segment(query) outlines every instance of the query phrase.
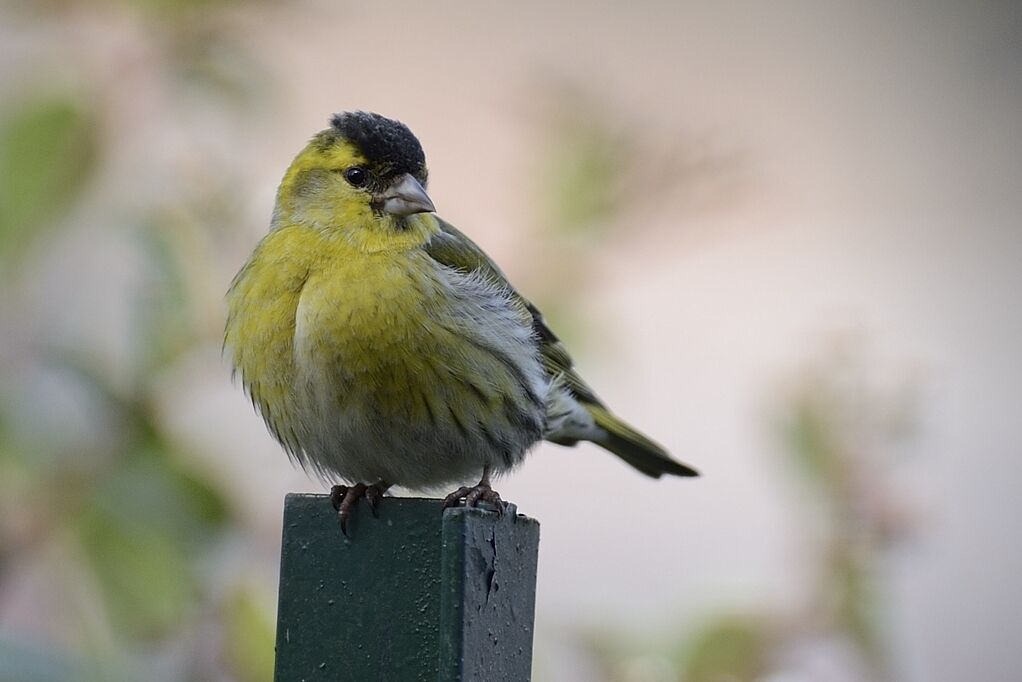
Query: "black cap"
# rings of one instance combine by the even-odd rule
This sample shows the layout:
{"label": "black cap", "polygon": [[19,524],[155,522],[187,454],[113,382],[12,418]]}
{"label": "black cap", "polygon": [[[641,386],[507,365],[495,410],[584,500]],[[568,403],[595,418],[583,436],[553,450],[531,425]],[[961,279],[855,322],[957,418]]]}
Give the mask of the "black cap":
{"label": "black cap", "polygon": [[425,184],[426,177],[425,156],[419,141],[406,125],[398,121],[386,118],[378,114],[358,111],[335,114],[331,119],[331,126],[346,139],[355,145],[371,166],[388,176],[409,173]]}

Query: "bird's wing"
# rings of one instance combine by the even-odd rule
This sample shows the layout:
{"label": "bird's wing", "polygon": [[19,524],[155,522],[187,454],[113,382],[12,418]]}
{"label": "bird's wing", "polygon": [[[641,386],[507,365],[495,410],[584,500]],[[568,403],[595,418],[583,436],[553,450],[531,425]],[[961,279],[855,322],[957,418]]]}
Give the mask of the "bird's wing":
{"label": "bird's wing", "polygon": [[[441,264],[467,273],[478,271],[488,276],[496,283],[506,288],[513,300],[530,313],[545,369],[549,376],[560,385],[569,389],[580,406],[590,414],[599,431],[582,439],[591,440],[612,452],[646,475],[657,478],[664,474],[687,476],[699,475],[694,469],[673,459],[664,448],[651,440],[611,413],[574,369],[574,364],[565,347],[546,324],[539,310],[513,288],[497,265],[473,242],[453,226],[438,218],[441,232],[433,236],[425,248],[428,255]],[[562,445],[573,445],[581,439],[576,435],[561,436],[547,433],[546,438]]]}
{"label": "bird's wing", "polygon": [[466,272],[480,271],[508,290],[514,301],[524,307],[532,316],[534,332],[538,341],[545,369],[550,376],[559,380],[563,386],[569,388],[579,402],[602,407],[602,402],[574,369],[574,363],[563,344],[547,325],[539,309],[516,291],[501,270],[478,245],[449,223],[437,218],[442,232],[433,236],[425,247],[426,252],[436,261],[449,267]]}

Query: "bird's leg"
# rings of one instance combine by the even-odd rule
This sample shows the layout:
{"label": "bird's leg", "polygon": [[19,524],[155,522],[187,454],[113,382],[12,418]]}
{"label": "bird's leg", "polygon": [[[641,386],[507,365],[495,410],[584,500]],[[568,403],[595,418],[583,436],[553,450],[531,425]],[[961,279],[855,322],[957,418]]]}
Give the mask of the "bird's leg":
{"label": "bird's leg", "polygon": [[368,486],[362,483],[357,483],[351,486],[336,485],[331,488],[330,496],[331,502],[338,514],[338,518],[342,532],[347,537],[347,524],[359,499],[364,497],[369,504],[374,517],[377,516],[377,505],[390,484],[381,481]]}
{"label": "bird's leg", "polygon": [[494,505],[499,515],[503,514],[505,504],[497,492],[491,488],[489,477],[490,467],[485,465],[480,482],[476,485],[471,487],[462,487],[445,497],[442,508],[456,507],[463,503],[466,508],[476,507],[481,500]]}

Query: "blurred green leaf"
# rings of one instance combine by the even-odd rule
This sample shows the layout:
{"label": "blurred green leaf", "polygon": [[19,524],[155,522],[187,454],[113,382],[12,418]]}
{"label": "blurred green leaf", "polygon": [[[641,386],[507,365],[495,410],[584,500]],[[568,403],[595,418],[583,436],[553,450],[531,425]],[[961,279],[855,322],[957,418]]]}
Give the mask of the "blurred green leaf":
{"label": "blurred green leaf", "polygon": [[750,617],[728,616],[711,622],[693,636],[683,667],[685,682],[751,682],[760,678],[766,670],[769,642],[768,630],[762,621]]}
{"label": "blurred green leaf", "polygon": [[182,545],[182,551],[210,538],[228,519],[228,507],[224,496],[214,486],[180,464],[178,453],[162,452],[155,450],[139,452],[131,460],[123,462],[104,477],[93,503],[110,516],[119,518],[123,523],[144,526],[151,531],[159,533]]}
{"label": "blurred green leaf", "polygon": [[254,104],[266,77],[265,71],[247,49],[220,31],[207,29],[186,32],[175,45],[176,57],[173,61],[182,84],[200,89],[202,94],[215,95],[236,106],[250,106]]}
{"label": "blurred green leaf", "polygon": [[98,138],[96,125],[91,117],[72,98],[56,96],[36,99],[20,105],[6,116],[0,126],[0,261],[11,262],[46,227],[53,224],[77,196],[95,165]]}
{"label": "blurred green leaf", "polygon": [[226,637],[226,651],[230,668],[239,682],[272,682],[274,665],[275,627],[272,617],[251,590],[239,588],[226,605],[225,621]]}
{"label": "blurred green leaf", "polygon": [[226,525],[231,518],[229,505],[224,491],[200,473],[186,465],[182,459],[183,453],[177,452],[163,451],[163,455],[157,458],[165,473],[167,482],[173,487],[176,509],[185,509],[188,513],[180,518],[188,522],[180,524],[180,528],[185,537],[193,540],[197,538],[196,532],[200,525],[206,533],[219,530]]}
{"label": "blurred green leaf", "polygon": [[868,572],[867,562],[847,554],[848,549],[834,568],[832,591],[838,601],[837,608],[837,619],[842,628],[850,634],[860,648],[873,663],[880,663],[883,655],[882,641],[877,628],[878,621],[875,615],[876,602],[871,578]]}
{"label": "blurred green leaf", "polygon": [[104,476],[77,525],[80,542],[88,556],[113,622],[119,629],[136,637],[156,637],[174,628],[194,603],[198,589],[194,564],[203,548],[211,544],[228,517],[227,505],[222,495],[211,485],[181,466],[175,453],[154,444],[126,459]]}
{"label": "blurred green leaf", "polygon": [[840,472],[840,449],[836,443],[837,436],[825,408],[817,403],[810,397],[799,397],[794,407],[794,412],[787,427],[787,436],[795,462],[800,465],[802,471],[816,484],[832,489]]}
{"label": "blurred green leaf", "polygon": [[551,226],[568,231],[593,230],[604,226],[619,210],[618,190],[623,169],[627,166],[629,157],[627,146],[622,139],[596,121],[588,121],[581,124],[565,125],[551,138],[557,141],[550,151],[546,176],[547,208],[547,220]]}
{"label": "blurred green leaf", "polygon": [[136,324],[138,339],[134,345],[137,355],[136,363],[137,371],[141,377],[150,376],[157,368],[165,366],[181,353],[191,347],[196,338],[196,325],[179,246],[175,241],[178,237],[174,216],[160,215],[152,218],[138,233],[142,250],[147,262],[147,279],[134,302],[135,312],[133,318]]}
{"label": "blurred green leaf", "polygon": [[145,518],[184,542],[204,540],[211,533],[226,525],[230,518],[230,509],[225,493],[186,461],[184,453],[165,437],[156,413],[143,401],[136,401],[129,404],[131,423],[135,426],[136,444],[116,476],[110,477],[105,488],[106,493],[117,500],[117,509],[125,509],[125,500],[133,501],[135,507],[131,512],[134,518]]}
{"label": "blurred green leaf", "polygon": [[178,21],[186,22],[192,18],[192,13],[199,11],[207,11],[231,4],[235,0],[122,0],[134,9],[140,9],[155,15],[158,20],[171,22]]}
{"label": "blurred green leaf", "polygon": [[155,637],[167,632],[179,623],[194,599],[197,588],[195,576],[188,565],[181,549],[172,539],[143,524],[124,521],[123,515],[110,515],[99,507],[87,511],[79,521],[79,535],[82,547],[86,551],[113,623],[118,629],[135,637]]}
{"label": "blurred green leaf", "polygon": [[47,358],[76,377],[117,413],[125,439],[125,451],[111,453],[115,462],[103,471],[102,481],[98,484],[96,504],[109,504],[107,508],[111,514],[125,513],[134,520],[145,520],[185,541],[203,538],[228,523],[231,511],[225,493],[187,462],[184,455],[165,436],[157,415],[144,398],[135,394],[123,395],[113,386],[98,364],[78,353],[49,350]]}

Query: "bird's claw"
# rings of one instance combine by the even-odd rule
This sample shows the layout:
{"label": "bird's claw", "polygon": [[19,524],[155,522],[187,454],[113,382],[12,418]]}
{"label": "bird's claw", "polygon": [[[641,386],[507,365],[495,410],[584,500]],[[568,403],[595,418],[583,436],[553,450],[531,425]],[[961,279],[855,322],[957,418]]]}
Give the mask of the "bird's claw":
{"label": "bird's claw", "polygon": [[379,518],[378,505],[383,496],[384,491],[377,485],[371,485],[366,488],[365,493],[365,497],[374,518]]}
{"label": "bird's claw", "polygon": [[468,508],[476,508],[479,502],[487,502],[494,506],[498,515],[502,516],[505,510],[505,503],[497,492],[492,489],[489,484],[482,482],[474,486],[464,486],[446,496],[443,503],[443,509],[461,506]]}
{"label": "bird's claw", "polygon": [[374,517],[378,517],[377,506],[388,486],[381,484],[366,485],[362,483],[357,483],[351,486],[336,485],[331,488],[330,497],[333,506],[337,512],[339,524],[343,534],[350,538],[347,526],[359,499],[364,497],[368,503]]}

